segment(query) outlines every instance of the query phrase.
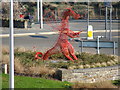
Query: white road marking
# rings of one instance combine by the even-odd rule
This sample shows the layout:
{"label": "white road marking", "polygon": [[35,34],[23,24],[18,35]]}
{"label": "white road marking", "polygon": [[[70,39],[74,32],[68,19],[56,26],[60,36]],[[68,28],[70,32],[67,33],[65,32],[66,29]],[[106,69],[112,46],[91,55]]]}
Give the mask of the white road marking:
{"label": "white road marking", "polygon": [[[14,34],[14,37],[24,36],[33,35],[47,35],[58,34],[58,32],[41,32],[39,33],[26,33]],[[9,34],[0,34],[0,37],[3,37],[1,38],[5,37],[9,37]],[[101,32],[105,32],[105,30],[94,30],[94,33]],[[112,32],[120,32],[119,30],[112,30]],[[82,33],[87,33],[87,31],[83,31]],[[80,32],[78,31],[73,31],[76,32]],[[112,37],[116,37],[118,36],[114,36]],[[118,37],[120,37],[119,35]]]}

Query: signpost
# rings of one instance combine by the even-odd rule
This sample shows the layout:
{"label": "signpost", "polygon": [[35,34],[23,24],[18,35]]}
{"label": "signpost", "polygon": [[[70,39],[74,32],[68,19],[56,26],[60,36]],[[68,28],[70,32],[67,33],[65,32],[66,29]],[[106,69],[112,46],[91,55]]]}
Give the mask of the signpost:
{"label": "signpost", "polygon": [[105,7],[106,11],[105,22],[105,27],[106,33],[105,31],[105,36],[107,39],[107,33],[108,27],[107,23],[108,19],[107,21],[108,18],[107,7],[108,6]]}
{"label": "signpost", "polygon": [[89,39],[93,39],[93,26],[91,25],[89,25],[89,0],[88,1],[88,12],[87,25],[87,37],[88,41]]}
{"label": "signpost", "polygon": [[108,20],[108,13],[107,9],[110,8],[110,26],[109,30],[110,28],[109,33],[109,40],[112,40],[112,2],[104,2],[104,3],[106,10],[105,23],[105,30],[106,28],[105,36],[107,39],[107,35],[108,25],[107,20],[108,22],[107,18]]}
{"label": "signpost", "polygon": [[88,25],[86,26],[89,26],[89,0],[88,1],[88,16],[87,21]]}
{"label": "signpost", "polygon": [[110,7],[110,29],[109,36],[109,40],[112,40],[112,4]]}

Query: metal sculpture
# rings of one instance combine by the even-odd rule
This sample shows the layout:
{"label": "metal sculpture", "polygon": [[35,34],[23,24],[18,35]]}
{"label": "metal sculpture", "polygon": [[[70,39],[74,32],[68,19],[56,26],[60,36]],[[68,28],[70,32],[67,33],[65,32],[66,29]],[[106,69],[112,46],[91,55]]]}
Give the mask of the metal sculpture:
{"label": "metal sculpture", "polygon": [[[68,40],[68,37],[75,38],[80,36],[78,35],[82,32],[81,31],[76,33],[69,29],[69,17],[71,16],[76,19],[80,18],[80,15],[75,13],[72,9],[68,8],[67,8],[65,12],[64,10],[61,20],[62,20],[59,27],[57,27],[57,28],[59,32],[59,36],[56,44],[44,54],[40,52],[38,52],[35,54],[35,58],[38,59],[48,60],[46,59],[50,58],[48,57],[54,54],[61,53],[65,54],[63,55],[66,56],[69,60],[74,61],[70,56],[70,55],[76,60],[78,59],[74,53],[74,49],[73,47]],[[39,57],[39,54],[43,56]]]}

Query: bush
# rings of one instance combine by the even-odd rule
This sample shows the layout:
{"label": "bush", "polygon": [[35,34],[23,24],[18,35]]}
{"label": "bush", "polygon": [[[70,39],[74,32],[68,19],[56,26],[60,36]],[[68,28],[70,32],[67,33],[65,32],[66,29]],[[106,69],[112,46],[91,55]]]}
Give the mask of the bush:
{"label": "bush", "polygon": [[103,82],[90,83],[82,83],[76,82],[73,86],[72,84],[72,88],[117,88],[117,87],[113,85],[111,81],[101,81]]}
{"label": "bush", "polygon": [[115,80],[111,82],[113,83],[113,84],[120,87],[120,80]]}
{"label": "bush", "polygon": [[[72,69],[87,68],[92,68],[97,67],[108,66],[113,65],[117,62],[116,57],[112,56],[110,56],[103,54],[93,54],[82,52],[84,53],[77,53],[78,60],[76,60],[73,62],[69,60],[67,60],[67,58],[62,54],[61,53],[52,55],[53,56],[50,56],[49,60],[44,61],[40,59],[39,60],[35,60],[34,57],[36,52],[31,51],[29,50],[25,50],[25,48],[16,48],[15,51],[15,55],[14,53],[15,58],[16,68],[18,72],[19,72],[23,72],[23,70],[21,69],[21,71],[20,70],[20,68],[25,68],[23,69],[25,69],[24,73],[25,72],[29,70],[30,68],[33,69],[32,67],[37,68],[38,66],[42,66],[42,65],[49,68],[49,67],[54,68],[61,68]],[[9,54],[8,50],[4,49],[3,50],[3,55],[2,62],[5,64],[9,64]],[[58,62],[54,63],[51,61],[54,60]],[[18,65],[19,67],[19,68],[17,67]],[[30,72],[26,72],[28,73]]]}
{"label": "bush", "polygon": [[61,53],[57,54],[51,55],[49,59],[55,60],[62,59],[68,59]]}
{"label": "bush", "polygon": [[114,56],[110,56],[103,54],[92,54],[83,52],[83,53],[77,55],[78,58],[82,60],[83,63],[84,61],[83,65],[85,63],[86,64],[90,64],[97,63],[100,62],[98,63],[106,62],[112,60],[116,59],[115,58]]}

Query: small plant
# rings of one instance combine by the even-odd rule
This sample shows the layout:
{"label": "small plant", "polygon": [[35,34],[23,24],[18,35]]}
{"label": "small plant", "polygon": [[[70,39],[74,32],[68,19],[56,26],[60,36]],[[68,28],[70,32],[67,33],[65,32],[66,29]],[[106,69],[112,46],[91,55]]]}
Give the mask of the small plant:
{"label": "small plant", "polygon": [[64,87],[67,88],[71,88],[71,85],[69,84],[65,84]]}
{"label": "small plant", "polygon": [[49,59],[55,60],[60,59],[68,59],[61,53],[57,54],[51,55]]}
{"label": "small plant", "polygon": [[116,80],[112,81],[113,84],[117,86],[120,86],[120,80]]}
{"label": "small plant", "polygon": [[96,66],[94,64],[89,66],[92,68],[95,68]]}
{"label": "small plant", "polygon": [[102,62],[101,65],[102,66],[104,67],[108,65],[107,64],[106,62]]}
{"label": "small plant", "polygon": [[83,66],[86,68],[90,68],[90,65],[87,64]]}
{"label": "small plant", "polygon": [[82,65],[80,65],[77,67],[83,69],[85,67]]}
{"label": "small plant", "polygon": [[95,67],[101,67],[101,64],[99,63],[94,64],[97,66]]}

